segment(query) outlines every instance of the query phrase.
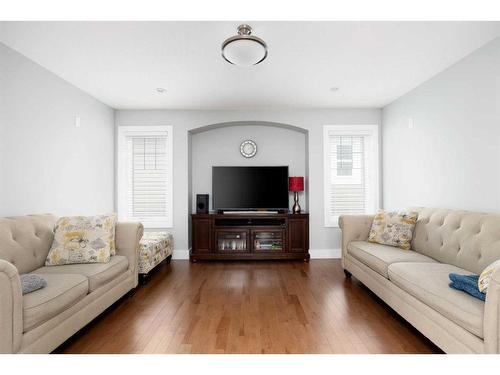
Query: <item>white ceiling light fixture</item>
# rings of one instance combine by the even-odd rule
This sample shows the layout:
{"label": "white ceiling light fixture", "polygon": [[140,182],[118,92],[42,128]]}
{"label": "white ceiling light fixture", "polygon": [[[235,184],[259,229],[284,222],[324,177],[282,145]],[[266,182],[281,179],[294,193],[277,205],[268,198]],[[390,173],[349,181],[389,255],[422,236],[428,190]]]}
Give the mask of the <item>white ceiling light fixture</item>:
{"label": "white ceiling light fixture", "polygon": [[222,45],[222,57],[228,62],[234,65],[245,67],[256,65],[262,62],[267,57],[268,51],[267,44],[261,39],[255,36],[251,35],[252,29],[249,25],[243,24],[237,27],[238,35],[229,38],[224,41]]}
{"label": "white ceiling light fixture", "polygon": [[161,94],[165,93],[166,91],[166,89],[161,87],[158,87],[157,89],[156,87],[156,91]]}

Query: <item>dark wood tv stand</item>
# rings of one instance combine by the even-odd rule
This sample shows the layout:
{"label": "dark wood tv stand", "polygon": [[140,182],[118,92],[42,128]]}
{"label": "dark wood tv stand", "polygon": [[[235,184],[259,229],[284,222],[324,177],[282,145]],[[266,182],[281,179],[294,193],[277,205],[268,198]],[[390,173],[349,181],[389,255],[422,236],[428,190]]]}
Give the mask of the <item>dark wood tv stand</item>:
{"label": "dark wood tv stand", "polygon": [[190,260],[194,262],[198,260],[223,260],[298,259],[309,262],[309,214],[299,214],[223,214],[213,213],[211,214],[192,214],[192,249],[190,253]]}

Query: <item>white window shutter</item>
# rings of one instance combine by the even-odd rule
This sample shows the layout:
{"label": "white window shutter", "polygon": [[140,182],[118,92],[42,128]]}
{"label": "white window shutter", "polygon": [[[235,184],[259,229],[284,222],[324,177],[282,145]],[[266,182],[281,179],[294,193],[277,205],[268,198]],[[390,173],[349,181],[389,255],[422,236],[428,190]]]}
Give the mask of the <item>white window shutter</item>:
{"label": "white window shutter", "polygon": [[331,216],[338,216],[342,214],[362,214],[366,212],[367,202],[366,170],[364,164],[364,136],[359,136],[331,135],[329,140],[330,144],[329,155],[330,161],[330,191],[329,208]]}
{"label": "white window shutter", "polygon": [[325,126],[324,136],[325,184],[325,226],[338,226],[338,216],[346,214],[364,214],[374,212],[378,207],[378,181],[377,177],[378,171],[378,147],[373,147],[377,141],[377,133],[374,127],[356,126]]}
{"label": "white window shutter", "polygon": [[145,227],[154,228],[172,227],[172,148],[171,131],[161,127],[162,131],[156,127],[127,127],[120,136],[119,146],[125,149],[119,151],[119,162],[123,165],[121,169],[123,175],[119,179],[119,215],[122,219],[142,222]]}

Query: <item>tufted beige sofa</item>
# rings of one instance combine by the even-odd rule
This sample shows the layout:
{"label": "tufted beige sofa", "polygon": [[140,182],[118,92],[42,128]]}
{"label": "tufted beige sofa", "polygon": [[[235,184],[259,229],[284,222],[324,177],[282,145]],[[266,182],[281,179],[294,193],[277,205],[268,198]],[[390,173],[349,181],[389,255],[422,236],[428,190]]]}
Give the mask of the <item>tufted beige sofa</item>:
{"label": "tufted beige sofa", "polygon": [[[105,264],[84,264],[44,267],[44,263],[52,242],[56,217],[52,215],[31,215],[19,217],[0,218],[0,353],[49,353],[92,320],[121,297],[136,286],[138,281],[137,262],[139,243],[144,229],[140,223],[117,223],[116,230],[117,255],[113,256],[110,262]],[[22,296],[19,274],[38,273],[46,280],[48,285],[44,288]]]}
{"label": "tufted beige sofa", "polygon": [[500,271],[494,274],[488,290],[485,302],[449,287],[448,273],[478,274],[491,263],[500,258],[500,215],[441,209],[417,208],[419,215],[412,242],[412,250],[403,250],[388,246],[367,242],[373,216],[365,215],[341,216],[339,222],[342,232],[342,265],[348,277],[352,274],[409,322],[443,350],[448,353],[500,353]]}

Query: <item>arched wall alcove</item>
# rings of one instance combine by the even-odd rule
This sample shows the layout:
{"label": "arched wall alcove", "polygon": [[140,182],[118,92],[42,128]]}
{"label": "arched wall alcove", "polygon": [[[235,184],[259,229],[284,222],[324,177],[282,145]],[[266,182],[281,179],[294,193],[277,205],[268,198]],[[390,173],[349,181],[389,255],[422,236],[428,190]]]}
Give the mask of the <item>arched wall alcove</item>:
{"label": "arched wall alcove", "polygon": [[[309,170],[308,129],[282,123],[262,121],[238,121],[236,122],[225,122],[212,124],[192,129],[188,133],[188,175],[189,180],[188,205],[190,214],[194,212],[196,194],[210,194],[210,210],[212,206],[212,194],[211,190],[212,182],[212,166],[289,166],[289,176],[305,176],[305,191],[300,197],[301,206],[304,211],[308,210],[309,204],[308,174]],[[244,158],[240,153],[239,149],[241,142],[250,139],[256,142],[258,151],[254,158]],[[289,197],[291,207],[293,199],[291,193]]]}

